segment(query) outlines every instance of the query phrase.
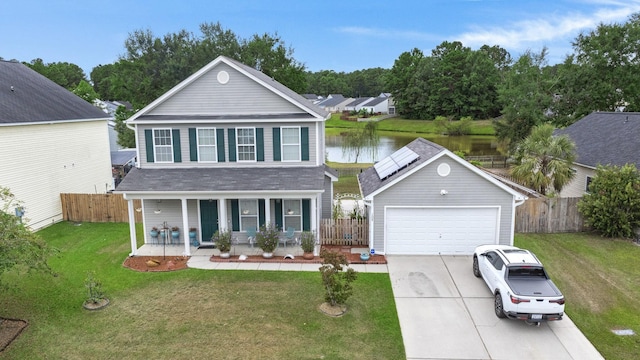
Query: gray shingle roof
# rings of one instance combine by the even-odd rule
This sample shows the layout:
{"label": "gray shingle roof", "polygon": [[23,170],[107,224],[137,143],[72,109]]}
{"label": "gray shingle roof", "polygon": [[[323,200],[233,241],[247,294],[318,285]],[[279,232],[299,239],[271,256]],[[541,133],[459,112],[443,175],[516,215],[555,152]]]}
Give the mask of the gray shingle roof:
{"label": "gray shingle roof", "polygon": [[335,95],[330,98],[328,98],[324,100],[317,104],[318,106],[325,107],[330,107],[335,106],[347,100],[347,98],[346,98],[341,95]]}
{"label": "gray shingle roof", "polygon": [[363,196],[365,197],[399,178],[421,164],[427,161],[436,155],[445,150],[445,148],[439,145],[422,138],[418,138],[405,146],[413,151],[420,156],[416,161],[383,180],[380,179],[374,167],[370,167],[358,175],[358,179]]}
{"label": "gray shingle roof", "polygon": [[274,167],[204,168],[147,169],[133,168],[118,186],[115,192],[211,192],[272,191],[323,191],[325,166],[316,167]]}
{"label": "gray shingle roof", "polygon": [[621,166],[628,163],[640,165],[640,113],[622,112],[595,112],[588,115],[571,125],[563,129],[556,130],[554,134],[559,135],[567,135],[575,142],[577,157],[576,162],[588,166],[595,167],[599,164],[605,165],[609,164]]}
{"label": "gray shingle roof", "polygon": [[0,124],[5,124],[39,122],[45,122],[61,120],[96,119],[105,119],[109,116],[99,109],[23,64],[16,62],[0,60]]}

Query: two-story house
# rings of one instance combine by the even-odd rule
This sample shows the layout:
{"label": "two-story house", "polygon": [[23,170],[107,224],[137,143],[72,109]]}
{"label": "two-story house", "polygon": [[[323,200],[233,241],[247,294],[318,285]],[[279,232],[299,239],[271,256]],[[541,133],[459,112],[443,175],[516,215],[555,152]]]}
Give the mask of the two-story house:
{"label": "two-story house", "polygon": [[[184,255],[190,256],[192,249],[187,233],[189,228],[198,228],[198,242],[206,245],[216,230],[230,229],[239,242],[246,241],[249,230],[270,223],[281,229],[293,228],[297,231],[317,231],[320,219],[331,217],[332,183],[338,177],[324,164],[325,150],[325,135],[324,122],[330,114],[261,72],[222,55],[138,112],[126,122],[135,131],[139,163],[115,189],[128,200],[132,255],[137,255],[137,241],[135,232],[133,211],[142,211],[146,245],[156,240],[148,234],[152,227],[180,227],[180,236],[177,243],[184,246]],[[142,208],[134,209],[133,199],[142,199]]]}

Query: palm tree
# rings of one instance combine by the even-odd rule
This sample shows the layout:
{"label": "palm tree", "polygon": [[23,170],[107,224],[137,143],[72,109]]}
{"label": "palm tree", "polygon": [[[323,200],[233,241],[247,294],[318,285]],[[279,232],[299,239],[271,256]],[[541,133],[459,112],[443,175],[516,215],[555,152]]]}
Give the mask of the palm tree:
{"label": "palm tree", "polygon": [[520,143],[516,150],[516,158],[517,164],[511,170],[511,175],[514,179],[544,195],[550,190],[559,193],[564,186],[572,180],[575,174],[572,167],[575,156],[575,145],[566,135],[560,136],[553,136],[554,127],[549,124],[534,126],[529,136]]}

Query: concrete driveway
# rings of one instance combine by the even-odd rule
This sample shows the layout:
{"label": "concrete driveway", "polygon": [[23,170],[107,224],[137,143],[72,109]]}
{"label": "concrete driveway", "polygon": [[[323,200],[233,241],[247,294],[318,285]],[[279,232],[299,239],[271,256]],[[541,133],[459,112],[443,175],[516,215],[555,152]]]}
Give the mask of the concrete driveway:
{"label": "concrete driveway", "polygon": [[493,309],[493,296],[482,280],[472,276],[472,256],[399,256],[387,255],[388,267],[401,328],[407,359],[568,359],[583,360],[603,358],[566,315],[563,320],[541,324],[538,328],[519,321],[496,318]]}

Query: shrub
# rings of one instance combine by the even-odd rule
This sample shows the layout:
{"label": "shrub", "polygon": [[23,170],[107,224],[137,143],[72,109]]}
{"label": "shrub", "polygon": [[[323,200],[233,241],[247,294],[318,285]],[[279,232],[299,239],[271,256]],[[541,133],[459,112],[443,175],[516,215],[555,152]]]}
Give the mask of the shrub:
{"label": "shrub", "polygon": [[276,249],[279,242],[279,238],[280,234],[276,227],[270,224],[261,226],[256,236],[256,242],[259,247],[265,252],[270,253]]}
{"label": "shrub", "polygon": [[640,174],[634,165],[628,164],[622,167],[612,166],[598,166],[596,173],[589,186],[588,191],[578,204],[578,208],[585,218],[586,223],[603,235],[609,237],[616,237],[631,238],[635,237],[635,231],[640,225]]}
{"label": "shrub", "polygon": [[221,253],[225,253],[230,251],[231,249],[232,238],[232,234],[231,230],[227,230],[221,231],[217,230],[212,237],[212,240]]}
{"label": "shrub", "polygon": [[439,132],[454,136],[469,135],[471,127],[473,121],[471,117],[462,117],[459,121],[454,121],[453,119],[442,116],[438,116],[434,121],[434,124]]}
{"label": "shrub", "polygon": [[320,268],[322,279],[325,289],[325,301],[334,306],[339,305],[343,305],[353,292],[352,282],[357,279],[357,272],[351,268],[347,268],[345,272],[343,269],[349,264],[345,255],[341,253],[328,251],[323,249],[320,256],[323,260],[323,264]]}
{"label": "shrub", "polygon": [[86,303],[91,303],[96,304],[105,298],[104,294],[102,290],[102,285],[100,281],[95,278],[95,272],[88,272],[85,281],[85,286],[87,289],[87,298]]}

